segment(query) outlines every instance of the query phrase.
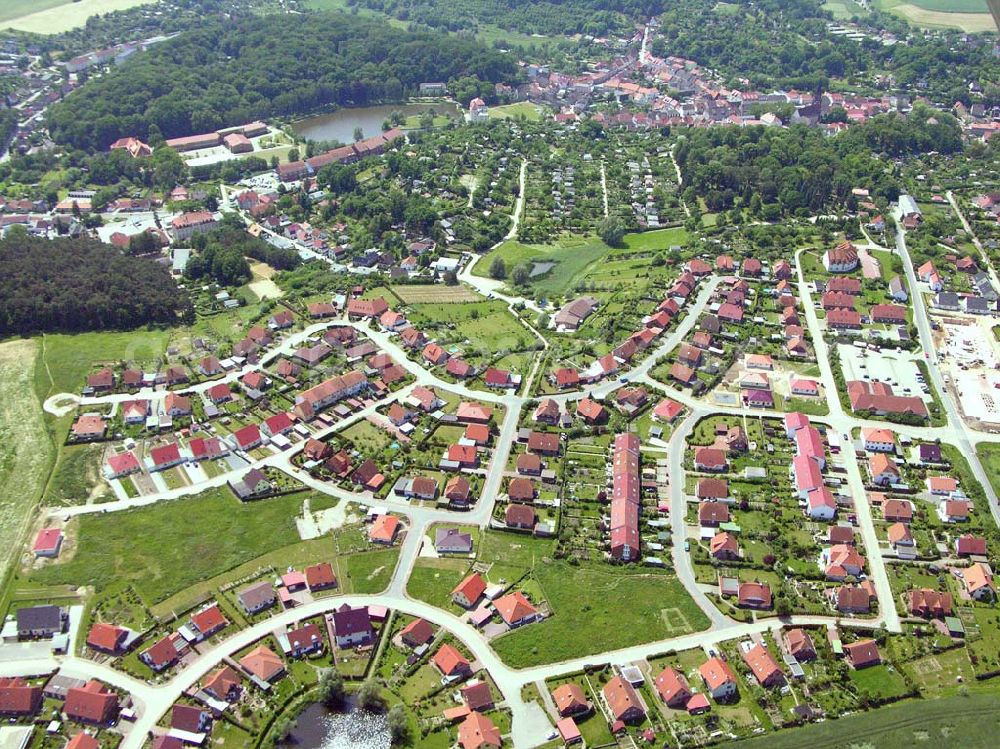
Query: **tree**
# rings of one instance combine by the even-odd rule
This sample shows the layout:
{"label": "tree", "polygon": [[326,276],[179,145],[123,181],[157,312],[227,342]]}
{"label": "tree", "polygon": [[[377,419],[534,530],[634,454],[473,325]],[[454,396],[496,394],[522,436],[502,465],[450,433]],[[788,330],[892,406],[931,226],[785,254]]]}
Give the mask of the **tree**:
{"label": "tree", "polygon": [[397,745],[405,743],[409,737],[409,726],[405,710],[401,704],[394,704],[387,714],[387,721],[391,737],[391,741],[393,745]]}
{"label": "tree", "polygon": [[511,279],[515,286],[522,286],[528,283],[530,279],[531,270],[526,264],[518,264],[513,270],[511,274]]}
{"label": "tree", "polygon": [[372,710],[379,709],[384,705],[381,693],[381,687],[375,679],[370,677],[363,682],[357,693],[357,698],[359,706],[365,709]]}
{"label": "tree", "polygon": [[492,261],[489,270],[490,277],[496,280],[501,280],[505,279],[507,274],[505,261],[501,257],[497,256]]}
{"label": "tree", "polygon": [[612,247],[617,247],[621,246],[625,231],[623,224],[617,217],[606,217],[599,222],[598,227],[598,233],[602,240],[608,245]]}
{"label": "tree", "polygon": [[290,736],[297,725],[295,720],[287,716],[279,719],[275,724],[272,730],[272,745],[276,747],[285,742]]}
{"label": "tree", "polygon": [[355,142],[360,141],[364,139],[364,134],[362,126],[356,126],[353,131],[353,139]]}
{"label": "tree", "polygon": [[293,147],[288,151],[287,158],[289,162],[299,161],[300,156],[300,152],[298,148]]}
{"label": "tree", "polygon": [[452,271],[446,271],[443,275],[443,281],[446,286],[454,286],[458,285],[458,279],[456,274]]}
{"label": "tree", "polygon": [[328,707],[335,708],[342,704],[345,694],[345,689],[343,676],[337,671],[331,668],[323,672],[319,681],[319,688],[320,700]]}

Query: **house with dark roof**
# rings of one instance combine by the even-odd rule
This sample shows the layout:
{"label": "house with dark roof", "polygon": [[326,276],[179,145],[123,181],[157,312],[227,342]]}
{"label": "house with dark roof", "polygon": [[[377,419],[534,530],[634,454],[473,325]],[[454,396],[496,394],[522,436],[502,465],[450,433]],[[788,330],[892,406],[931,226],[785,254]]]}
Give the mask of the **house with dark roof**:
{"label": "house with dark roof", "polygon": [[349,648],[370,643],[374,638],[374,631],[367,607],[354,607],[344,604],[327,616],[331,621],[337,646],[341,648]]}

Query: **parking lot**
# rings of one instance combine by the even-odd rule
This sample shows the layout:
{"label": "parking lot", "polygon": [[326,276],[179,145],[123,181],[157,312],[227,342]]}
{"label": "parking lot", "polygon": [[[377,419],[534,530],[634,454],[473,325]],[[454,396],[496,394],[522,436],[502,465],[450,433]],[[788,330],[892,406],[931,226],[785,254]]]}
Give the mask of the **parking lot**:
{"label": "parking lot", "polygon": [[920,371],[912,354],[905,352],[873,351],[848,345],[840,344],[838,350],[844,375],[846,381],[857,380],[888,383],[893,389],[894,394],[906,396],[915,395],[920,397],[929,404],[933,401],[928,388],[921,380]]}

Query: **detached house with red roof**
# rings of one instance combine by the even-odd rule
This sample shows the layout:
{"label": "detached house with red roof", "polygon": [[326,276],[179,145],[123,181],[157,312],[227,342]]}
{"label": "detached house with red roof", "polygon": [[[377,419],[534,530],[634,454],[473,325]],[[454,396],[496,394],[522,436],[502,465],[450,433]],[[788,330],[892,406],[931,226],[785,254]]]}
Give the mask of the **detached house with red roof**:
{"label": "detached house with red roof", "polygon": [[726,701],[737,694],[737,678],[727,663],[718,657],[714,657],[699,667],[699,673],[709,694],[717,701]]}
{"label": "detached house with red roof", "polygon": [[451,594],[452,599],[455,603],[464,608],[469,609],[473,608],[482,596],[486,589],[486,584],[483,578],[477,572],[473,572],[461,581],[453,590]]}
{"label": "detached house with red roof", "polygon": [[495,600],[494,605],[501,618],[508,627],[512,629],[536,621],[539,617],[539,613],[520,591],[515,591]]}
{"label": "detached house with red roof", "polygon": [[621,675],[616,675],[603,687],[602,696],[615,723],[630,724],[642,721],[645,717],[645,711],[641,700],[631,683],[624,679]]}
{"label": "detached house with red roof", "polygon": [[98,724],[107,724],[113,721],[117,716],[119,708],[119,699],[117,694],[109,689],[102,682],[92,679],[82,687],[70,688],[67,692],[64,707],[64,711],[68,719],[83,723]]}
{"label": "detached house with red roof", "polygon": [[433,665],[438,669],[443,676],[449,679],[455,679],[471,675],[471,664],[457,649],[448,644],[443,644],[437,651],[432,660]]}
{"label": "detached house with red roof", "polygon": [[29,684],[24,678],[17,677],[0,678],[0,715],[18,717],[36,714],[41,709],[43,696],[41,686]]}

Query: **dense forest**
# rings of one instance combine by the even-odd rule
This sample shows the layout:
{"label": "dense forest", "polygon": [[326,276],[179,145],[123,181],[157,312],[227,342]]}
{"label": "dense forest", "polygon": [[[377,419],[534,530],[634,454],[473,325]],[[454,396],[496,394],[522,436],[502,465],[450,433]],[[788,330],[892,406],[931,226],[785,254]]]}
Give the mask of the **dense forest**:
{"label": "dense forest", "polygon": [[918,105],[908,117],[882,115],[829,139],[820,130],[802,125],[787,128],[696,128],[688,130],[679,141],[675,154],[691,199],[701,197],[711,212],[742,206],[750,209],[753,215],[772,221],[784,214],[812,214],[846,205],[854,201],[850,191],[857,186],[869,189],[874,197],[888,202],[899,195],[898,181],[885,156],[898,157],[934,150],[949,154],[962,148],[960,129],[954,117]]}
{"label": "dense forest", "polygon": [[63,239],[49,240],[16,234],[0,241],[0,335],[23,334],[58,331],[75,332],[108,329],[130,329],[148,324],[172,324],[193,319],[193,308],[186,294],[176,286],[165,266],[153,261],[124,255],[112,247],[90,239]]}
{"label": "dense forest", "polygon": [[480,24],[489,24],[527,34],[564,35],[582,33],[597,36],[626,33],[639,21],[643,22],[662,11],[668,3],[661,0],[354,0],[367,9],[386,13],[397,18],[451,31],[475,31]]}
{"label": "dense forest", "polygon": [[[985,41],[966,43],[958,32],[911,36],[906,42],[887,46],[872,38],[859,42],[830,36],[825,28],[830,15],[822,9],[820,0],[762,0],[728,4],[722,13],[714,0],[688,0],[682,4],[673,2],[662,17],[661,34],[652,47],[655,54],[687,57],[722,74],[735,84],[745,79],[751,88],[792,87],[808,90],[826,88],[830,78],[840,78],[862,73],[890,72],[899,86],[923,88],[965,101],[969,100],[968,81],[978,81],[988,96],[1000,102],[1000,61],[992,55],[992,46]],[[879,17],[878,26],[889,26],[902,35],[906,30],[899,22]]]}
{"label": "dense forest", "polygon": [[435,32],[407,32],[377,21],[340,14],[284,15],[277,24],[273,17],[253,17],[234,22],[207,20],[202,27],[155,46],[99,78],[93,79],[48,111],[48,122],[55,141],[89,150],[104,149],[120,136],[131,135],[154,140],[205,132],[258,119],[302,113],[331,105],[354,106],[402,100],[423,81],[449,80],[471,76],[491,83],[515,81],[518,73],[514,58],[470,40]]}

